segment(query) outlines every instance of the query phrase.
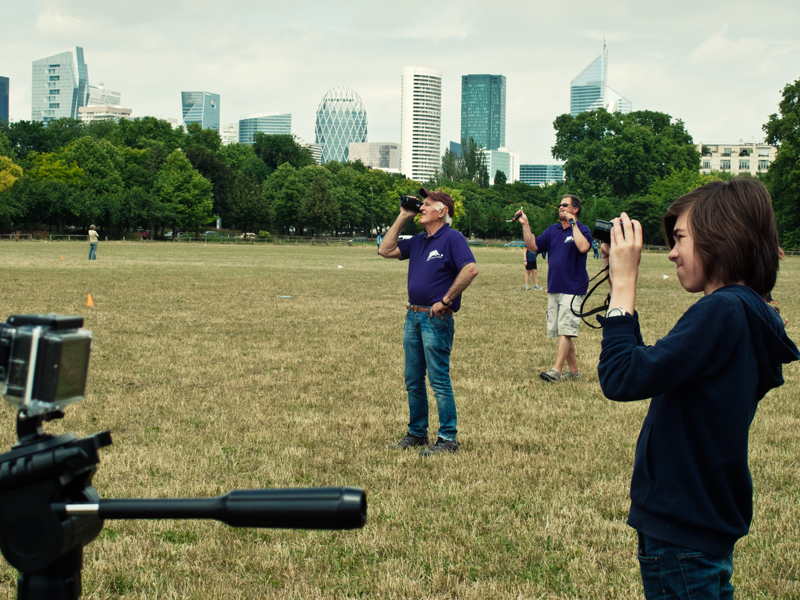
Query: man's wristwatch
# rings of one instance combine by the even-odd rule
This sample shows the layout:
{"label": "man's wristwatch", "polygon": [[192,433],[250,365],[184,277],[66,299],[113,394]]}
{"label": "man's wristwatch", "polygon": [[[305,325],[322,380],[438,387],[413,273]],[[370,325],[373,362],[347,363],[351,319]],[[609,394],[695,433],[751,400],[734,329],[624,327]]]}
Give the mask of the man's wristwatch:
{"label": "man's wristwatch", "polygon": [[606,318],[625,316],[629,315],[629,313],[623,309],[618,307],[616,307],[608,310],[606,314]]}
{"label": "man's wristwatch", "polygon": [[442,304],[446,307],[450,307],[452,304],[452,300],[449,302],[445,302],[445,298],[443,297],[441,301]]}

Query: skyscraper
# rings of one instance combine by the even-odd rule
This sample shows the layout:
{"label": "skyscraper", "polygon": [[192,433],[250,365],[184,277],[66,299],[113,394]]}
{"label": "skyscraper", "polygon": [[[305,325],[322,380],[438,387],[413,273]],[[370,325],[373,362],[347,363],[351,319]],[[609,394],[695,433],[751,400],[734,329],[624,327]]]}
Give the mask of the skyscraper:
{"label": "skyscraper", "polygon": [[506,114],[506,78],[502,75],[463,75],[462,80],[461,103],[461,140],[468,140],[472,137],[478,145],[488,150],[494,150],[505,146]]}
{"label": "skyscraper", "polygon": [[31,117],[33,121],[49,122],[54,119],[65,117],[79,119],[78,108],[86,106],[88,98],[88,70],[84,60],[83,48],[76,47],[61,53],[32,62],[32,84]]}
{"label": "skyscraper", "polygon": [[184,126],[194,122],[199,122],[204,129],[209,129],[219,130],[220,124],[220,98],[219,94],[200,91],[201,92],[181,92],[182,100],[182,113]]}
{"label": "skyscraper", "polygon": [[0,76],[0,121],[5,122],[7,125],[9,122],[9,97],[10,83],[9,78]]}
{"label": "skyscraper", "polygon": [[242,144],[253,145],[255,134],[260,132],[269,135],[284,134],[291,135],[291,114],[262,113],[245,117],[239,120],[238,129],[238,141]]}
{"label": "skyscraper", "polygon": [[440,149],[441,131],[441,98],[442,72],[438,69],[423,67],[404,67],[402,71],[401,102],[401,171],[405,176],[417,181],[426,182],[436,175],[441,165]]}
{"label": "skyscraper", "polygon": [[610,112],[619,112],[626,114],[632,111],[632,103],[607,86],[608,48],[604,42],[603,52],[591,63],[571,82],[570,105],[570,112],[573,117],[585,111],[601,108],[605,108]]}
{"label": "skyscraper", "polygon": [[322,163],[333,160],[342,162],[348,160],[348,143],[353,142],[362,143],[367,142],[367,114],[360,97],[356,92],[347,87],[335,87],[327,92],[321,101],[316,112],[315,141],[322,149]]}

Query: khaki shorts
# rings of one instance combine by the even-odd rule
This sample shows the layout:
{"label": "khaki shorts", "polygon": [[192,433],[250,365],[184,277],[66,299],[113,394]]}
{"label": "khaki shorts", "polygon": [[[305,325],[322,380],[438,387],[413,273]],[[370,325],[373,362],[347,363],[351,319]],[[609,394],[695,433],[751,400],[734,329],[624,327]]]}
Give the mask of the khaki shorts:
{"label": "khaki shorts", "polygon": [[577,337],[580,323],[580,318],[573,313],[570,307],[574,307],[575,311],[579,313],[584,296],[552,293],[548,295],[548,307],[546,315],[547,327],[547,337],[552,338],[562,336]]}

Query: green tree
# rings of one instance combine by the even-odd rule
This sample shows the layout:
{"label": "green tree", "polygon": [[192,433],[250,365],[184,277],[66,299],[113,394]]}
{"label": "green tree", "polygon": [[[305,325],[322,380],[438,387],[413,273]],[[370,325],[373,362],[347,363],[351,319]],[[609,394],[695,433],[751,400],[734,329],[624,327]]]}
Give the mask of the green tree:
{"label": "green tree", "polygon": [[587,197],[592,195],[624,198],[635,195],[645,195],[652,184],[675,170],[689,169],[698,170],[700,156],[682,122],[678,120],[673,123],[670,115],[649,111],[640,111],[627,114],[609,113],[602,108],[582,113],[574,117],[568,114],[559,115],[554,122],[556,142],[552,149],[553,158],[565,160],[565,179],[580,196]]}
{"label": "green tree", "polygon": [[288,163],[296,169],[315,164],[311,151],[307,148],[297,143],[292,135],[287,134],[275,135],[270,135],[260,132],[255,134],[253,146],[255,153],[267,166],[271,172],[278,168],[281,164]]}
{"label": "green tree", "polygon": [[55,150],[51,134],[47,127],[42,122],[34,121],[16,121],[8,126],[6,134],[17,158],[26,158],[31,151],[45,153]]}
{"label": "green tree", "polygon": [[488,167],[486,163],[486,157],[483,152],[483,148],[476,143],[474,138],[470,137],[469,140],[461,139],[463,161],[466,172],[466,180],[476,182],[480,188],[488,188],[489,184]]}
{"label": "green tree", "polygon": [[[197,171],[213,184],[214,213],[226,223],[231,217],[231,204],[230,195],[232,194],[235,180],[235,173],[210,150],[203,146],[197,145],[186,149],[186,157]],[[260,198],[261,192],[259,188],[256,192]],[[200,125],[194,123],[191,125]]]}
{"label": "green tree", "polygon": [[[12,146],[5,132],[3,127],[0,127],[0,156],[12,157],[13,155]],[[0,124],[2,124],[1,120]]]}
{"label": "green tree", "polygon": [[339,202],[331,191],[326,174],[322,170],[314,179],[309,187],[308,192],[301,202],[300,218],[305,223],[314,228],[316,234],[335,228],[339,225],[340,211]]}
{"label": "green tree", "polygon": [[777,222],[782,244],[788,248],[800,248],[800,78],[793,83],[784,87],[778,113],[770,115],[768,122],[763,126],[767,143],[780,146],[774,161],[770,166],[764,179],[773,199]]}
{"label": "green tree", "polygon": [[239,172],[235,177],[230,196],[230,209],[228,213],[228,218],[231,223],[245,232],[252,232],[269,226],[264,214],[261,185],[247,172]]}
{"label": "green tree", "polygon": [[496,172],[494,179],[494,186],[498,186],[502,187],[505,186],[507,180],[504,172],[498,169]]}
{"label": "green tree", "polygon": [[173,211],[163,211],[167,218],[173,221],[167,223],[173,227],[179,227],[197,232],[199,228],[212,220],[213,214],[212,184],[195,170],[182,151],[176,150],[171,153],[156,179],[155,188],[155,193],[164,205],[172,205]]}
{"label": "green tree", "polygon": [[182,147],[186,152],[191,148],[195,148],[199,147],[204,148],[213,153],[219,152],[222,143],[219,131],[211,128],[204,129],[200,123],[196,122],[192,122],[187,125],[187,131],[183,138]]}
{"label": "green tree", "polygon": [[10,189],[23,174],[22,168],[17,165],[7,156],[0,155],[0,193]]}
{"label": "green tree", "polygon": [[127,119],[121,119],[112,137],[117,144],[133,148],[145,149],[150,147],[153,142],[160,142],[169,154],[182,145],[183,133],[180,128],[175,128],[167,121],[148,116],[143,118]]}

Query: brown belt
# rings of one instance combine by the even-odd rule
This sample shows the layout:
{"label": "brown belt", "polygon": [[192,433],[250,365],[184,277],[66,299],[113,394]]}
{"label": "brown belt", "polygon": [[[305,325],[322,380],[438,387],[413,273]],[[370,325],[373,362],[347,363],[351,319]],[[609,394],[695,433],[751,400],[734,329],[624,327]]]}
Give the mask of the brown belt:
{"label": "brown belt", "polygon": [[[421,313],[425,313],[430,312],[431,308],[430,306],[422,306],[407,304],[407,310],[416,312]],[[453,308],[447,308],[442,314],[453,314]]]}

